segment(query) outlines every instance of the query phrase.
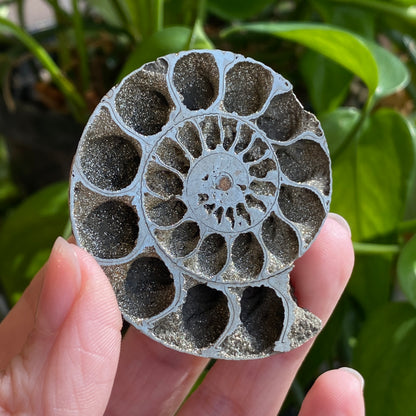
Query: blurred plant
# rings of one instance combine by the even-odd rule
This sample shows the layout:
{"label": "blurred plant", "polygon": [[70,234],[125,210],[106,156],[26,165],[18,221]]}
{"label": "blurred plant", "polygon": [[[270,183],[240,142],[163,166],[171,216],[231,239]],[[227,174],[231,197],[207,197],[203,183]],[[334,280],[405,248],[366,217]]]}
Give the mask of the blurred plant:
{"label": "blurred plant", "polygon": [[[42,43],[42,34],[28,34],[23,27],[0,18],[1,32],[14,34],[48,70],[55,85],[66,98],[67,106],[78,120],[85,120],[99,96],[91,66],[98,39],[111,39],[109,51],[119,50],[116,63],[111,52],[105,56],[115,70],[105,89],[128,72],[159,56],[184,49],[216,47],[242,53],[267,63],[291,81],[304,104],[318,115],[324,127],[332,157],[333,181],[332,211],[342,214],[350,222],[356,255],[356,264],[352,279],[332,318],[318,339],[297,377],[286,403],[286,412],[298,408],[309,386],[322,370],[336,366],[353,365],[366,377],[367,415],[407,415],[416,413],[416,401],[411,397],[416,385],[416,176],[415,160],[416,150],[415,115],[416,87],[414,80],[416,69],[416,4],[409,0],[330,0],[288,1],[214,0],[202,1],[180,0],[153,1],[87,0],[83,9],[73,0],[71,12],[63,10],[57,1],[47,0],[55,12],[57,24],[53,32],[58,46],[53,56]],[[0,263],[7,272],[1,275],[1,281],[10,301],[15,301],[33,273],[45,259],[53,238],[65,228],[67,221],[65,185],[57,185],[31,197],[0,221]],[[9,49],[17,47],[9,37],[3,37]],[[72,56],[76,56],[76,71],[72,65]]]}

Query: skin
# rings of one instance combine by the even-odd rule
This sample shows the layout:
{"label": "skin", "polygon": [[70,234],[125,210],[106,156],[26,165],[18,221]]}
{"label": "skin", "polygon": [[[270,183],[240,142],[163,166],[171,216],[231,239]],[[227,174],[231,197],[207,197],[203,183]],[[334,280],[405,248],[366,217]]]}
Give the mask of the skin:
{"label": "skin", "polygon": [[[122,340],[120,333],[122,321],[113,290],[102,270],[91,256],[78,247],[58,237],[47,263],[33,280],[18,303],[0,325],[0,415],[42,415],[46,416],[75,415],[95,416],[140,415],[222,415],[227,416],[254,415],[276,416],[299,367],[311,346],[313,340],[290,352],[260,360],[242,361],[217,361],[197,390],[182,404],[192,386],[206,365],[207,360],[171,350],[155,342],[131,327]],[[330,214],[317,238],[305,255],[297,261],[291,278],[299,304],[314,313],[326,323],[350,277],[354,260],[349,228],[339,216]],[[306,397],[299,416],[347,415],[364,416],[363,382],[359,374],[349,369],[339,369],[326,372],[318,378]]]}

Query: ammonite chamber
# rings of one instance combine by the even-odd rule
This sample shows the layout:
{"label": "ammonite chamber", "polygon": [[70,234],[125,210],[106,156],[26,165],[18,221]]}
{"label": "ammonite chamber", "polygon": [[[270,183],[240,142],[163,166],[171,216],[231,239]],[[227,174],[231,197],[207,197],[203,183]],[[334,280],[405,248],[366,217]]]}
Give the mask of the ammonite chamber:
{"label": "ammonite chamber", "polygon": [[316,334],[320,327],[319,319],[297,305],[292,295],[288,277],[295,259],[305,252],[318,232],[328,212],[331,189],[330,163],[326,142],[318,121],[313,115],[305,111],[292,92],[290,83],[263,64],[236,54],[218,51],[191,51],[168,55],[144,66],[127,76],[102,99],[85,128],[73,164],[70,193],[70,205],[73,230],[77,243],[94,255],[112,283],[124,318],[147,335],[169,347],[200,356],[228,359],[245,359],[258,358],[297,347]]}

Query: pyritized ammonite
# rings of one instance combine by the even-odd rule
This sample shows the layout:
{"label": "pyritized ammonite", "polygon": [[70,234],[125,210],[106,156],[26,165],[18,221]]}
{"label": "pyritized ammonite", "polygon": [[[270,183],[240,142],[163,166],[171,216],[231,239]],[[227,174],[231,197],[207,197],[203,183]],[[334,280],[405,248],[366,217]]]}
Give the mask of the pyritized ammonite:
{"label": "pyritized ammonite", "polygon": [[328,212],[331,189],[330,162],[324,135],[316,118],[304,110],[293,94],[290,83],[266,66],[244,56],[218,51],[191,51],[168,55],[144,66],[127,76],[103,98],[88,123],[81,139],[72,169],[70,200],[73,229],[77,242],[95,256],[112,283],[124,318],[152,338],[174,349],[201,356],[230,359],[258,358],[297,347],[316,334],[320,327],[319,319],[297,305],[292,296],[289,278],[295,260],[306,251],[319,230]]}

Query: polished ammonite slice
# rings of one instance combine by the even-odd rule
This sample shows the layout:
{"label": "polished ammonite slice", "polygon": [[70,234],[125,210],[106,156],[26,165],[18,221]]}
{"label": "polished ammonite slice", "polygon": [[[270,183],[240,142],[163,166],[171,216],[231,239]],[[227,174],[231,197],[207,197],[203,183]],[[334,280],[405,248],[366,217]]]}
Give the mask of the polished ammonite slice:
{"label": "polished ammonite slice", "polygon": [[189,51],[168,55],[143,66],[126,77],[103,98],[91,117],[82,135],[72,169],[70,191],[70,208],[74,235],[78,244],[94,255],[111,282],[124,318],[147,335],[169,347],[199,356],[230,359],[247,359],[263,357],[297,347],[316,334],[320,327],[320,319],[296,305],[288,279],[295,260],[306,251],[321,227],[329,208],[331,189],[330,161],[325,137],[317,119],[303,108],[294,95],[290,83],[265,65],[243,56],[217,50],[210,51]]}

